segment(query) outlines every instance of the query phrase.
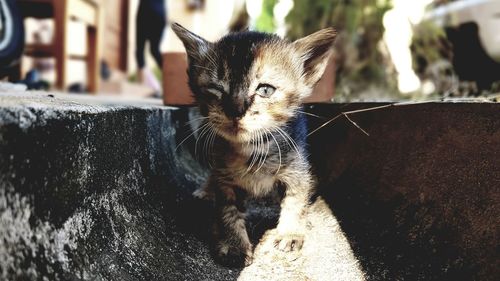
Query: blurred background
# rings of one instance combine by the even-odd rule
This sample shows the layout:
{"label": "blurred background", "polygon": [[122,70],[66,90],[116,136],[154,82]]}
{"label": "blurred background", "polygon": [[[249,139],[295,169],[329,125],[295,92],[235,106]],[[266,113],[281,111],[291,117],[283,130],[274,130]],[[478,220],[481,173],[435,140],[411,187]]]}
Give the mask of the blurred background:
{"label": "blurred background", "polygon": [[215,40],[225,33],[248,29],[275,33],[294,40],[331,25],[338,30],[334,56],[312,100],[325,102],[431,100],[453,97],[481,97],[496,98],[500,90],[500,0],[286,0],[34,0],[0,0],[0,75],[11,82],[24,84],[29,88],[64,92],[163,98],[168,104],[181,104],[191,102],[173,97],[185,91],[185,63],[182,46],[169,27],[170,22],[178,22],[209,40]]}

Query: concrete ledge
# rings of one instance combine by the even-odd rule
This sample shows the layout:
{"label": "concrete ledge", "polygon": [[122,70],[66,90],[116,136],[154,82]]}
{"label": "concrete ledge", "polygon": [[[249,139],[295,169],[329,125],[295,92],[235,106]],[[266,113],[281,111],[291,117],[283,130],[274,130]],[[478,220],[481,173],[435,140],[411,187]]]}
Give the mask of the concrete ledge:
{"label": "concrete ledge", "polygon": [[[186,124],[194,110],[163,107],[157,102],[130,101],[118,103],[109,100],[55,96],[39,93],[0,95],[0,238],[0,279],[34,279],[183,280],[275,280],[279,277],[288,280],[318,279],[349,280],[367,278],[371,280],[415,279],[436,280],[496,280],[500,273],[497,254],[500,181],[500,117],[500,103],[437,103],[397,106],[349,116],[371,135],[367,137],[343,117],[310,136],[311,160],[321,183],[319,194],[328,204],[316,203],[311,210],[311,235],[315,240],[296,261],[265,253],[265,243],[259,244],[256,264],[244,269],[230,269],[215,265],[207,247],[211,205],[191,199],[190,193],[205,179],[207,171],[194,160],[191,140],[176,152],[175,147],[191,130]],[[271,204],[253,204],[249,216],[249,228],[255,243],[275,222],[277,209]],[[328,119],[343,111],[374,106],[370,104],[337,105],[309,105],[307,110]],[[311,129],[325,121],[311,116]]]}
{"label": "concrete ledge", "polygon": [[63,97],[33,96],[28,95],[2,96],[0,100],[0,223],[0,266],[2,279],[39,279],[43,278],[65,280],[71,279],[146,280],[181,280],[190,276],[206,279],[233,280],[237,273],[213,264],[202,234],[206,223],[195,217],[200,207],[183,216],[189,231],[182,230],[182,226],[175,222],[178,213],[184,211],[193,202],[177,203],[198,185],[204,174],[196,164],[187,159],[178,165],[182,155],[172,155],[176,140],[176,110],[152,104],[140,105],[109,104],[102,100],[86,100],[70,101]]}

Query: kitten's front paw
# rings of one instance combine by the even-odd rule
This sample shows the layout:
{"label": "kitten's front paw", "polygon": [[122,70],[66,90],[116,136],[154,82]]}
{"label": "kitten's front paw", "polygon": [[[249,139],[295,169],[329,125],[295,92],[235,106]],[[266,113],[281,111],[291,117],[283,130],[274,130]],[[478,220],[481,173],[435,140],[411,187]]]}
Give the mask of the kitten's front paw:
{"label": "kitten's front paw", "polygon": [[244,247],[239,248],[228,244],[222,243],[218,245],[216,250],[217,260],[222,264],[226,266],[233,267],[237,267],[248,266],[252,263],[253,259],[252,246],[248,245]]}
{"label": "kitten's front paw", "polygon": [[274,241],[274,246],[278,249],[285,252],[298,251],[300,251],[303,245],[304,241],[304,235],[299,233],[285,233],[283,234],[277,234],[277,236]]}
{"label": "kitten's front paw", "polygon": [[204,188],[199,188],[192,193],[193,197],[194,197],[201,200],[213,201],[215,197],[215,195],[211,192],[208,191]]}

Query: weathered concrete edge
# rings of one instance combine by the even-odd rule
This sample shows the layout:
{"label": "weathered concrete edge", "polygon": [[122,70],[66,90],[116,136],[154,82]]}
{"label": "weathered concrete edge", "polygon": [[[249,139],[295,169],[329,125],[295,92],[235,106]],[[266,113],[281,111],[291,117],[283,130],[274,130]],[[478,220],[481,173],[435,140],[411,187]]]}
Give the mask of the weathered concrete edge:
{"label": "weathered concrete edge", "polygon": [[[114,105],[96,106],[87,103],[62,101],[49,97],[38,103],[38,97],[20,101],[20,106],[11,106],[19,96],[13,96],[8,106],[3,103],[1,109],[0,144],[1,230],[3,238],[0,243],[1,277],[26,279],[45,278],[62,280],[75,279],[148,280],[177,280],[185,278],[216,278],[222,280],[234,280],[236,272],[214,264],[202,237],[195,238],[180,229],[174,221],[178,212],[182,213],[189,209],[189,202],[181,206],[177,203],[199,185],[204,173],[189,156],[181,165],[172,161],[189,154],[181,152],[175,157],[171,154],[176,138],[176,118],[182,119],[184,115],[174,116],[176,111],[162,106],[130,106]],[[191,216],[196,219],[197,212],[192,210]],[[193,227],[206,227],[202,222]],[[186,247],[177,248],[184,243],[190,243]]]}

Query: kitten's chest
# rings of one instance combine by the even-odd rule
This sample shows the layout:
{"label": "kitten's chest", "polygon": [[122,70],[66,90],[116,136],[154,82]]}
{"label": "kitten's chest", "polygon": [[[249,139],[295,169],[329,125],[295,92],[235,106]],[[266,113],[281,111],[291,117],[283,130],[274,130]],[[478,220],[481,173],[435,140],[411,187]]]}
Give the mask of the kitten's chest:
{"label": "kitten's chest", "polygon": [[276,151],[276,144],[270,142],[266,144],[252,144],[234,145],[226,148],[225,152],[225,156],[223,161],[226,167],[233,171],[241,177],[251,175],[262,177],[275,175],[277,166],[274,162],[277,155]]}
{"label": "kitten's chest", "polygon": [[255,197],[263,196],[269,193],[274,188],[276,180],[275,176],[258,172],[257,173],[249,174],[234,179],[236,184],[241,187],[245,190],[250,194]]}
{"label": "kitten's chest", "polygon": [[268,155],[264,158],[265,150],[260,151],[246,147],[242,149],[233,149],[231,152],[229,149],[225,162],[227,168],[232,174],[233,181],[239,186],[245,189],[251,194],[255,196],[265,195],[271,191],[276,181],[276,174],[270,164],[272,155]]}

